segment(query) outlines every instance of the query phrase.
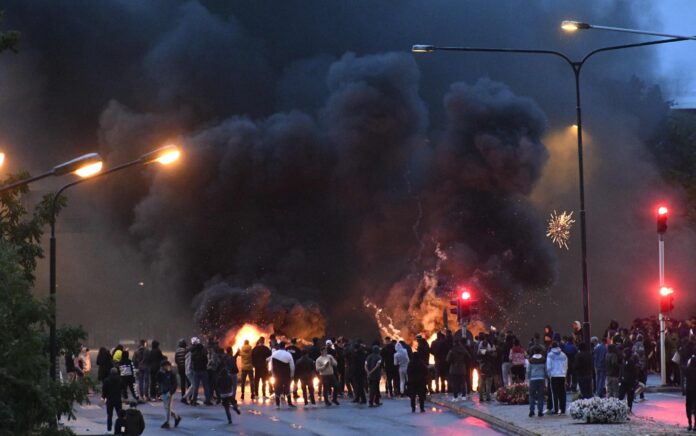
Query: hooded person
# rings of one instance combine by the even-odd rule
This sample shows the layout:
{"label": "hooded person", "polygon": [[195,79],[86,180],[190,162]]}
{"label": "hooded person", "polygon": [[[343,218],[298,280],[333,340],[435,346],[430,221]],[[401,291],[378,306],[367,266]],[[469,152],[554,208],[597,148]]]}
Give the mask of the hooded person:
{"label": "hooded person", "polygon": [[592,398],[592,355],[589,349],[589,344],[585,343],[581,343],[579,346],[579,351],[575,357],[574,362],[574,367],[573,369],[576,374],[582,397],[584,399]]}
{"label": "hooded person", "polygon": [[121,384],[119,372],[117,368],[113,367],[110,370],[109,376],[104,379],[102,383],[102,387],[101,398],[106,402],[107,420],[107,431],[111,432],[113,421],[113,414],[115,410],[117,413],[117,417],[120,416],[122,408],[121,391]]}
{"label": "hooded person", "polygon": [[448,384],[454,396],[453,401],[460,401],[459,393],[462,393],[461,400],[467,400],[467,384],[469,369],[472,360],[471,355],[467,349],[463,344],[461,338],[455,338],[453,346],[447,354],[446,359],[449,366],[449,377]]}
{"label": "hooded person", "polygon": [[122,396],[124,400],[128,400],[128,388],[136,402],[138,398],[135,392],[135,373],[133,365],[130,359],[128,350],[124,350],[123,352],[118,366],[121,379]]}
{"label": "hooded person", "polygon": [[311,358],[307,352],[301,352],[301,356],[297,361],[295,365],[295,376],[301,384],[304,403],[306,406],[310,400],[312,405],[316,405],[314,390],[314,378],[316,374],[315,363]]}
{"label": "hooded person", "polygon": [[172,370],[172,364],[166,359],[160,363],[160,370],[157,374],[157,385],[159,390],[159,394],[162,400],[165,413],[165,421],[160,428],[166,429],[170,428],[170,417],[174,419],[174,426],[177,428],[182,418],[173,411],[173,399],[178,386],[176,374]]}
{"label": "hooded person", "polygon": [[407,374],[408,364],[410,360],[407,351],[403,346],[401,342],[397,342],[395,346],[394,363],[398,370],[399,376],[399,381],[400,391],[402,395],[405,395],[405,388],[407,380]]}
{"label": "hooded person", "polygon": [[253,394],[259,398],[258,389],[261,388],[261,395],[265,399],[267,398],[266,393],[268,389],[269,382],[268,363],[267,359],[271,356],[272,352],[265,344],[265,338],[261,335],[252,350],[252,364],[254,368],[254,383]]}
{"label": "hooded person", "polygon": [[275,396],[276,408],[280,407],[281,398],[284,394],[287,398],[287,402],[288,406],[294,408],[295,406],[292,402],[292,396],[290,390],[291,381],[294,376],[295,368],[294,360],[292,354],[286,350],[283,342],[276,344],[276,348],[271,355],[271,370],[275,379]]}
{"label": "hooded person", "polygon": [[238,370],[235,357],[233,356],[231,347],[228,347],[222,357],[220,366],[216,375],[216,384],[218,388],[218,392],[229,424],[233,423],[230,411],[230,406],[237,414],[241,414],[235,398],[236,394],[237,378]]}
{"label": "hooded person", "polygon": [[396,341],[392,341],[390,337],[385,337],[385,344],[382,348],[381,355],[385,371],[386,379],[386,384],[385,389],[388,397],[392,398],[399,392],[398,381],[398,370],[394,363],[394,355],[396,351],[395,347]]}
{"label": "hooded person", "polygon": [[568,365],[568,361],[567,357],[561,350],[557,342],[552,342],[551,346],[546,359],[546,365],[547,373],[551,383],[551,388],[550,390],[552,398],[551,402],[552,406],[551,413],[565,414],[566,404],[566,395],[565,384]]}
{"label": "hooded person", "polygon": [[536,406],[539,417],[543,416],[544,398],[544,391],[545,381],[547,377],[547,363],[542,346],[536,345],[529,349],[530,355],[529,361],[526,372],[526,377],[529,384],[529,404],[530,406],[529,417],[534,416]]}
{"label": "hooded person", "polygon": [[235,356],[239,356],[241,361],[241,400],[244,400],[246,382],[248,379],[250,395],[253,400],[256,396],[253,388],[254,374],[254,369],[252,361],[252,348],[248,340],[245,340],[242,346],[240,347]]}
{"label": "hooded person", "polygon": [[415,356],[408,364],[407,369],[407,388],[410,399],[412,413],[415,412],[416,400],[416,396],[418,399],[421,414],[425,412],[424,404],[427,388],[427,366],[423,361],[423,359]]}
{"label": "hooded person", "polygon": [[595,395],[602,398],[606,395],[606,362],[607,348],[605,344],[596,337],[592,337],[591,342],[593,345],[592,355],[595,378],[596,382]]}

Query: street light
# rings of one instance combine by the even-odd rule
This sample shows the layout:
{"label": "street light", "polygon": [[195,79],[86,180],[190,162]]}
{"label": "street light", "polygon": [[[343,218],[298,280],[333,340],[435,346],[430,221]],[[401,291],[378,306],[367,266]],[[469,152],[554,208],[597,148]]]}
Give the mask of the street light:
{"label": "street light", "polygon": [[144,154],[137,159],[117,166],[101,172],[102,167],[101,162],[93,162],[88,166],[82,166],[78,168],[82,171],[82,178],[74,181],[65,185],[56,192],[52,199],[50,211],[51,236],[50,237],[50,273],[49,284],[51,309],[49,340],[51,373],[51,378],[55,380],[56,376],[57,341],[56,338],[56,259],[55,214],[57,200],[64,191],[71,187],[81,183],[137,165],[145,165],[153,163],[159,163],[162,165],[168,165],[179,159],[181,154],[179,148],[174,145],[167,145],[151,152]]}
{"label": "street light", "polygon": [[670,34],[659,32],[638,30],[634,29],[615,27],[598,25],[582,22],[569,20],[565,20],[561,24],[562,29],[567,32],[574,32],[578,30],[582,30],[593,29],[635,34],[673,38],[684,40],[696,40],[696,36],[689,36]]}
{"label": "street light", "polygon": [[[49,171],[34,177],[21,180],[7,186],[0,188],[0,193],[21,187],[38,180],[51,176],[59,176],[73,173],[83,178],[89,177],[101,171],[103,163],[102,159],[98,153],[89,153],[58,165],[53,168]],[[0,164],[4,161],[4,152]]]}
{"label": "street light", "polygon": [[[437,51],[449,51],[495,53],[511,53],[522,54],[551,55],[563,59],[573,72],[575,81],[577,138],[579,179],[580,215],[581,249],[583,317],[583,339],[585,343],[590,343],[589,287],[588,282],[587,251],[586,221],[584,183],[582,120],[580,82],[580,74],[585,62],[595,54],[610,51],[682,41],[689,38],[675,37],[676,38],[658,40],[645,42],[604,47],[590,51],[577,61],[572,59],[567,55],[559,51],[538,49],[521,49],[478,47],[441,46],[422,44],[413,45],[411,51],[415,53],[429,53]],[[584,23],[573,22],[566,25],[567,30],[575,30],[585,28]]]}

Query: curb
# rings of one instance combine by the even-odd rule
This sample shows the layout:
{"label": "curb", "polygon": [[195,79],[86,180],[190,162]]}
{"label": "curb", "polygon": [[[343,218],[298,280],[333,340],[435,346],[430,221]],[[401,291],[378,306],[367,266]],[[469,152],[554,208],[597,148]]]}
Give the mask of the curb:
{"label": "curb", "polygon": [[668,386],[648,386],[645,390],[646,393],[680,393],[681,395],[681,389],[680,387]]}
{"label": "curb", "polygon": [[431,397],[430,401],[442,407],[444,407],[460,415],[470,416],[486,422],[494,427],[507,433],[525,436],[538,436],[539,434],[535,433],[489,414],[466,406],[456,406],[447,401]]}

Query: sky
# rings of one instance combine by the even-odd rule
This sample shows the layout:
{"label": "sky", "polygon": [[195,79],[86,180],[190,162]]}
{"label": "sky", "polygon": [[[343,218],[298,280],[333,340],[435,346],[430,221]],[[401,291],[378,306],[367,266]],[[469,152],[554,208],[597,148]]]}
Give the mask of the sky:
{"label": "sky", "polygon": [[[696,41],[672,44],[662,47],[659,51],[659,56],[663,78],[664,88],[667,94],[675,103],[677,107],[696,107],[696,82],[693,78],[693,74],[696,70]],[[654,27],[648,27],[651,20],[646,20],[645,30],[654,30],[677,35],[696,35],[696,2],[685,0],[670,0],[657,2],[657,10],[660,15],[661,24]]]}

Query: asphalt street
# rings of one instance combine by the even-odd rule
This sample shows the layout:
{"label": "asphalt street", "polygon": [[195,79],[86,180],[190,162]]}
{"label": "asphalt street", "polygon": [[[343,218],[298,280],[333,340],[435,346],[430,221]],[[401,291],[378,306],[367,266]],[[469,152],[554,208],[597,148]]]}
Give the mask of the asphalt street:
{"label": "asphalt street", "polygon": [[[222,406],[187,406],[179,402],[177,397],[175,411],[184,416],[178,428],[166,430],[160,428],[164,418],[162,403],[156,402],[139,405],[146,421],[145,435],[213,435],[217,434],[264,435],[294,434],[301,435],[378,435],[383,436],[395,434],[422,435],[472,435],[483,436],[500,434],[486,423],[475,418],[458,416],[438,406],[426,404],[426,413],[412,413],[407,399],[385,400],[382,407],[370,408],[345,401],[339,406],[326,407],[322,405],[315,408],[303,406],[301,399],[296,410],[290,410],[284,404],[279,411],[270,401],[252,403],[249,399],[240,405],[241,415],[233,414],[233,423],[228,426]],[[105,407],[98,397],[93,397],[92,404],[76,407],[77,420],[66,423],[79,435],[106,434],[106,416]]]}

